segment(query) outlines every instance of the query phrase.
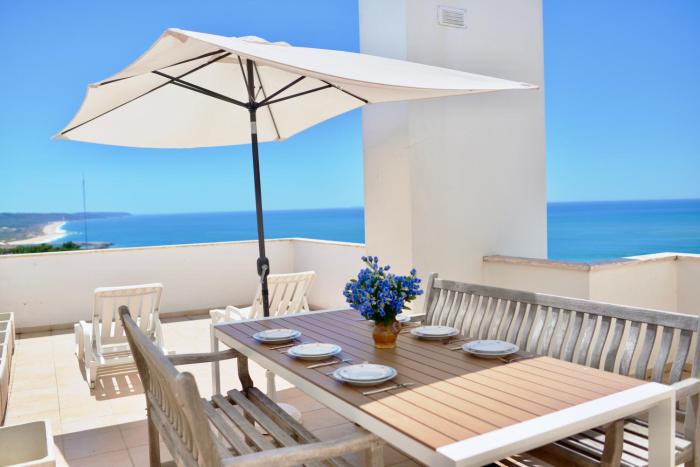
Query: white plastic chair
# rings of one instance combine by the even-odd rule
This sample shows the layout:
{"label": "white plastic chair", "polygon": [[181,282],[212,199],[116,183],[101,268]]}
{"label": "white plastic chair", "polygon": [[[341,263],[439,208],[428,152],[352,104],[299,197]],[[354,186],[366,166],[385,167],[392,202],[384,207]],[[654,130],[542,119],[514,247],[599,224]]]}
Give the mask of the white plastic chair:
{"label": "white plastic chair", "polygon": [[76,354],[84,363],[87,378],[91,388],[95,387],[98,369],[106,367],[121,365],[133,362],[127,339],[117,309],[122,305],[128,306],[132,316],[144,333],[164,352],[162,328],[159,318],[159,309],[163,286],[158,283],[140,285],[117,287],[102,287],[95,289],[93,314],[91,323],[82,320],[74,325],[76,345]]}
{"label": "white plastic chair", "polygon": [[[316,275],[315,271],[307,271],[298,273],[282,274],[272,274],[268,276],[268,286],[270,310],[270,316],[280,316],[308,312],[309,308],[307,298],[307,294]],[[216,309],[210,310],[210,315],[214,324],[223,322],[257,318],[263,318],[262,289],[259,284],[252,306],[241,308],[233,306],[228,306],[224,309]],[[276,393],[275,374],[266,369],[267,387],[267,394],[273,401],[277,402]],[[279,403],[280,406],[297,420],[301,422],[301,414],[298,410],[289,404]]]}
{"label": "white plastic chair", "polygon": [[[281,274],[272,274],[268,276],[268,284],[270,312],[270,316],[279,316],[309,311],[307,295],[316,274],[313,270],[299,273]],[[216,309],[209,311],[213,323],[217,323],[244,319],[263,318],[262,289],[259,283],[253,302],[251,306],[243,308],[228,306],[224,309]]]}

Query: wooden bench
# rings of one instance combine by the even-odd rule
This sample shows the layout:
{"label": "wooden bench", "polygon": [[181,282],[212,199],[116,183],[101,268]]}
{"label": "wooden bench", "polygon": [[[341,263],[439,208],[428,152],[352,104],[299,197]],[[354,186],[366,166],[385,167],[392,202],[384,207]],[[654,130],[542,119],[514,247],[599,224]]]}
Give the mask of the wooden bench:
{"label": "wooden bench", "polygon": [[[321,441],[281,409],[263,393],[254,387],[247,368],[247,358],[233,350],[201,354],[164,355],[140,329],[125,306],[120,306],[119,312],[144,388],[147,404],[150,460],[150,466],[160,465],[159,436],[168,448],[178,466],[215,466],[232,465],[248,467],[307,465],[312,466],[328,465],[346,467],[351,465],[339,456],[364,450],[367,465],[374,467],[382,466],[382,440],[367,432],[353,434],[329,441]],[[228,391],[226,396],[216,394],[209,400],[201,398],[193,374],[178,371],[174,365],[217,361],[236,357],[239,376],[243,389]],[[265,436],[256,428],[256,424],[266,431]]]}
{"label": "wooden bench", "polygon": [[[672,385],[676,390],[676,399],[679,403],[678,420],[680,424],[676,437],[676,464],[700,465],[698,404],[700,400],[698,328],[700,321],[699,317],[661,311],[444,280],[433,274],[427,280],[424,314],[418,317],[428,324],[454,326],[466,335],[480,339],[500,339],[515,343],[523,350],[634,377]],[[560,441],[536,452],[537,457],[555,456],[567,465],[611,465],[642,466],[648,464],[647,425],[641,417],[617,422],[610,426],[586,432]]]}

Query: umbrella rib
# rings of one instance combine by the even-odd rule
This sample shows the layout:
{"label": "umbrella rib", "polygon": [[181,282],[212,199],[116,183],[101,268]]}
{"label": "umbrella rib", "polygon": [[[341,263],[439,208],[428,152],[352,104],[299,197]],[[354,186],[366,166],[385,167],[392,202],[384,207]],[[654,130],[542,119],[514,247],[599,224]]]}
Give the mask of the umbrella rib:
{"label": "umbrella rib", "polygon": [[340,91],[353,97],[361,101],[366,104],[370,103],[369,102],[368,100],[341,88],[340,87],[329,82],[324,80],[319,80],[335,88]]}
{"label": "umbrella rib", "polygon": [[[173,81],[167,81],[135,97],[104,112],[81,123],[63,131],[59,134],[64,135],[76,129],[101,117],[130,103],[155,91],[171,83]],[[177,79],[184,77],[220,60],[232,54],[228,52],[190,70],[177,77]]]}
{"label": "umbrella rib", "polygon": [[[257,104],[261,106],[266,104],[267,102],[286,90],[293,86],[302,80],[306,78],[306,76],[300,76],[300,77],[294,80],[281,88],[269,96],[265,96],[265,99],[259,103]],[[257,71],[257,66],[256,69]],[[258,77],[259,79],[259,74]]]}
{"label": "umbrella rib", "polygon": [[267,106],[300,96],[315,92],[334,87],[333,85],[329,84],[322,86],[294,94],[277,99],[267,101],[265,104],[258,105],[263,107],[263,105]]}
{"label": "umbrella rib", "polygon": [[245,103],[208,89],[178,78],[166,74],[159,71],[153,71],[152,73],[168,78],[172,81],[170,83],[187,89],[230,103],[247,108],[248,104]]}
{"label": "umbrella rib", "polygon": [[[157,69],[157,70],[161,70],[165,69],[186,63],[208,57],[209,56],[218,54],[224,52],[223,48],[215,51],[207,53],[188,59],[183,60]],[[134,75],[102,82],[97,86],[102,86],[123,80],[132,78],[140,75]]]}
{"label": "umbrella rib", "polygon": [[[269,99],[266,94],[262,81],[261,77],[258,70],[257,64],[254,61],[254,67],[257,78],[260,85],[260,89],[263,95],[264,100],[262,101]],[[271,107],[267,107],[269,114],[273,124],[274,129],[278,139],[281,139],[277,124],[272,111]]]}

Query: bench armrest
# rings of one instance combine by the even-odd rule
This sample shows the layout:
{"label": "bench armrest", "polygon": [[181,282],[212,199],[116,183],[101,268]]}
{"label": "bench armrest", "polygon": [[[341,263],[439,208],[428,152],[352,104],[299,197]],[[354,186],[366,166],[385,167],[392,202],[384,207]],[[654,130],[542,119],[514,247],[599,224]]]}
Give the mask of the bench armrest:
{"label": "bench armrest", "polygon": [[182,365],[202,363],[218,361],[239,357],[241,354],[237,351],[233,349],[230,349],[222,351],[203,353],[196,353],[173,355],[168,355],[167,357],[173,365]]}
{"label": "bench armrest", "polygon": [[238,467],[266,467],[272,465],[276,467],[285,467],[305,464],[341,456],[346,454],[370,449],[375,450],[381,448],[383,442],[372,433],[356,433],[332,440],[311,443],[281,448],[228,458],[223,460],[224,465],[234,465]]}
{"label": "bench armrest", "polygon": [[676,400],[681,400],[693,395],[700,394],[700,379],[694,378],[688,378],[677,382],[671,385],[676,393]]}

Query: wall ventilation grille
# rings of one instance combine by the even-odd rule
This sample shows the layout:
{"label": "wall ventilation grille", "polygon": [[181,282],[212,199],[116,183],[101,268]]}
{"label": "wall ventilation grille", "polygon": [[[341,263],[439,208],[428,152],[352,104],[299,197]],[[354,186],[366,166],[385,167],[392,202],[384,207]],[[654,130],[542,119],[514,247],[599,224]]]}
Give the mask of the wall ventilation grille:
{"label": "wall ventilation grille", "polygon": [[466,23],[465,19],[466,11],[463,9],[456,8],[443,6],[438,6],[438,23],[443,26],[461,28],[466,28]]}

